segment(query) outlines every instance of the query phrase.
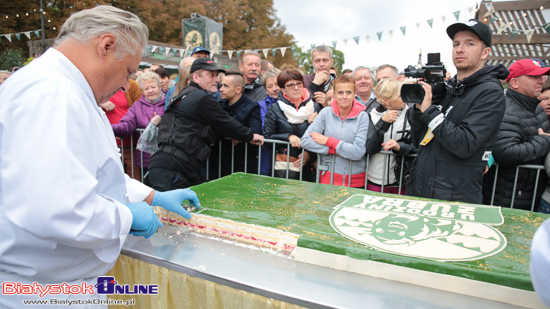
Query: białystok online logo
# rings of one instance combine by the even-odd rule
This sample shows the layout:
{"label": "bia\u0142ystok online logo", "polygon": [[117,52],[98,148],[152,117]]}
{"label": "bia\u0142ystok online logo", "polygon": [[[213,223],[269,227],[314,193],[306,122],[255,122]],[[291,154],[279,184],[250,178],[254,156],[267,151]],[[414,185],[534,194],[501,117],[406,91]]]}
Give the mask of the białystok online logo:
{"label": "bia\u0142ystok online logo", "polygon": [[80,284],[74,284],[70,285],[66,283],[58,284],[39,284],[35,282],[32,284],[23,284],[19,282],[2,282],[2,293],[5,295],[39,295],[39,297],[44,297],[50,295],[85,295],[102,294],[106,295],[121,294],[131,295],[134,294],[147,294],[154,295],[158,294],[158,285],[154,284],[144,285],[139,284],[133,285],[122,285],[117,282],[114,277],[108,276],[101,276],[97,278],[97,283],[94,285],[83,282]]}

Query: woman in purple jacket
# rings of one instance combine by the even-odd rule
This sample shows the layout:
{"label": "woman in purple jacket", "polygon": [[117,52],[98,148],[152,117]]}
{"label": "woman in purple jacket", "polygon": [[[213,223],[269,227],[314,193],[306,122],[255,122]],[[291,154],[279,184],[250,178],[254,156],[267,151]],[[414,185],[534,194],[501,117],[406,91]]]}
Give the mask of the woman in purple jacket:
{"label": "woman in purple jacket", "polygon": [[[160,117],[163,116],[165,108],[165,95],[161,88],[161,83],[158,75],[153,72],[146,72],[139,76],[137,80],[139,87],[143,94],[140,99],[129,108],[127,114],[116,124],[111,124],[116,137],[123,138],[132,134],[136,129],[140,128],[145,129],[150,121],[157,126],[160,121]],[[143,175],[147,172],[148,164],[150,157],[150,153],[142,153],[136,150],[135,164],[138,168],[137,175],[141,175],[140,168],[143,167]],[[143,165],[142,163],[143,156]]]}

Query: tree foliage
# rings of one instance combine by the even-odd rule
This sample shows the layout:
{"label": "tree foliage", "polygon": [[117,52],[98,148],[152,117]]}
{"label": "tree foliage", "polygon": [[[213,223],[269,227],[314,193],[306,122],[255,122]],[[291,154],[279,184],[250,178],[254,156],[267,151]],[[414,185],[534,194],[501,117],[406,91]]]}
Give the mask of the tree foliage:
{"label": "tree foliage", "polygon": [[24,54],[23,50],[19,49],[8,49],[0,53],[0,70],[6,70],[11,72],[12,68],[15,67],[22,67],[25,62],[27,59],[24,55]]}
{"label": "tree foliage", "polygon": [[[78,0],[44,0],[46,38],[55,38],[61,26],[71,13],[103,4],[111,5],[136,13],[149,28],[150,32],[149,39],[161,42],[178,45],[182,45],[182,19],[190,18],[191,13],[196,13],[213,19],[223,24],[223,49],[235,50],[270,48],[268,60],[274,61],[276,66],[286,63],[296,64],[289,50],[283,58],[279,51],[274,59],[271,54],[271,49],[292,45],[294,39],[280,23],[273,5],[273,0],[124,0],[96,0],[92,1]],[[40,9],[39,2],[35,0],[20,0],[16,1],[0,1],[0,34],[14,33],[41,29],[40,14],[34,11]],[[0,45],[0,52],[6,49],[21,49],[28,50],[26,37],[22,34],[20,42],[13,38],[11,44],[3,37]],[[32,12],[29,16],[4,18],[5,16],[25,12]],[[39,39],[32,33],[33,39]]]}
{"label": "tree foliage", "polygon": [[[296,48],[296,52],[298,60],[298,67],[302,70],[307,74],[311,73],[315,70],[312,65],[311,53],[311,49],[304,52],[301,48]],[[332,49],[333,57],[334,61],[333,66],[338,70],[339,74],[341,74],[345,62],[344,53],[341,51],[332,47],[329,47]]]}

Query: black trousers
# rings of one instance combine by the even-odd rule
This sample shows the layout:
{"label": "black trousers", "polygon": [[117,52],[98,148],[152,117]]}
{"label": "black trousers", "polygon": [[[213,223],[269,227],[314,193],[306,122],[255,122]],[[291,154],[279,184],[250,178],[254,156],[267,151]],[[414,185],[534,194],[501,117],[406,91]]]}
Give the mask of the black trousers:
{"label": "black trousers", "polygon": [[206,180],[200,173],[196,172],[192,172],[188,174],[185,174],[178,171],[169,169],[161,168],[150,168],[149,173],[144,182],[147,185],[158,191],[162,192],[171,190],[187,188],[196,185],[200,184],[205,182]]}

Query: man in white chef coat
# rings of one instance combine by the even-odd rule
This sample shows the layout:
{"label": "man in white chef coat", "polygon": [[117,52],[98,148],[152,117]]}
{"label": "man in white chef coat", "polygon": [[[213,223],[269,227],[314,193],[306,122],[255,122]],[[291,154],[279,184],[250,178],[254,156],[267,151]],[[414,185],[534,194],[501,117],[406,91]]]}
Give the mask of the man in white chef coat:
{"label": "man in white chef coat", "polygon": [[[181,203],[187,199],[195,206],[200,206],[196,194],[189,189],[158,192],[126,176],[123,171],[110,123],[98,104],[105,102],[119,90],[126,91],[129,86],[129,76],[138,69],[143,49],[147,46],[148,29],[134,14],[109,6],[98,6],[92,9],[73,13],[63,26],[54,46],[34,61],[11,76],[0,88],[0,280],[3,286],[0,295],[0,307],[23,308],[23,299],[49,299],[52,295],[41,298],[37,294],[18,292],[13,288],[17,283],[26,284],[96,284],[96,276],[102,276],[113,267],[129,232],[137,236],[151,237],[161,225],[150,205],[160,206],[189,218]],[[96,294],[66,295],[62,294],[55,297],[62,299],[102,298]]]}

